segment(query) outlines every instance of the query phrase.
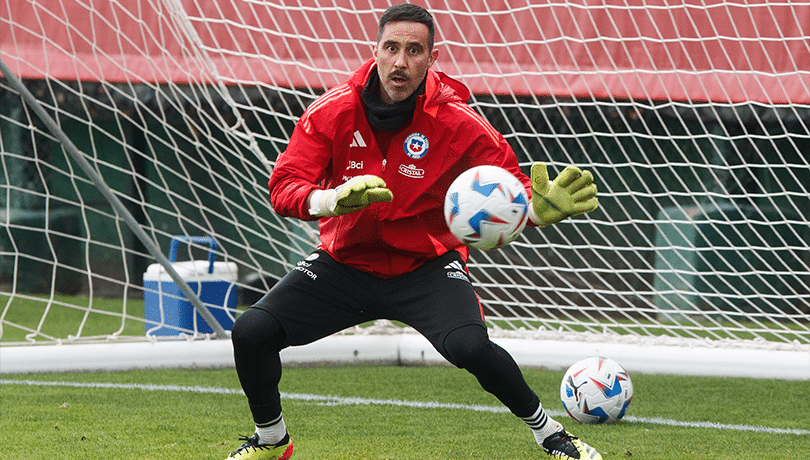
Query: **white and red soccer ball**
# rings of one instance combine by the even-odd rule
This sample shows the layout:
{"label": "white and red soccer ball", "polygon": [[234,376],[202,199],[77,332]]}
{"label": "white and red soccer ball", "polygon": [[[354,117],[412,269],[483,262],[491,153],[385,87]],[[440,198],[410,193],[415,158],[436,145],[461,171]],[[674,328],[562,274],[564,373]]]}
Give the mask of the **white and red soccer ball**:
{"label": "white and red soccer ball", "polygon": [[563,405],[569,416],[580,423],[591,424],[613,423],[621,419],[625,414],[632,400],[633,388],[631,380],[624,368],[612,359],[601,357],[589,357],[574,364],[568,369],[564,376],[561,384],[560,393]]}
{"label": "white and red soccer ball", "polygon": [[518,237],[527,223],[529,200],[524,185],[513,174],[502,168],[490,165],[475,166],[459,175],[449,187],[445,200],[444,211],[445,219],[450,230],[462,243],[483,250],[495,249],[509,244]]}

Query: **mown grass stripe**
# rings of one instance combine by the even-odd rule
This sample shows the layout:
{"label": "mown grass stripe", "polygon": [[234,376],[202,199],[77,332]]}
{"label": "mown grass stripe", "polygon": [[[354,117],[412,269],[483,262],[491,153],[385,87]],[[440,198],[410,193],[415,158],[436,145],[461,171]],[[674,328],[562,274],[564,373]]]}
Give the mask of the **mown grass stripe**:
{"label": "mown grass stripe", "polygon": [[[384,399],[291,393],[281,392],[282,399],[314,403],[324,405],[374,405],[434,409],[447,409],[497,413],[508,413],[507,408],[499,406],[473,405],[465,404]],[[0,379],[0,384],[5,385],[48,386],[99,389],[110,389],[156,391],[168,391],[198,393],[244,395],[241,389],[195,386],[123,383],[51,381],[24,379]],[[728,424],[708,422],[697,422],[681,421],[657,417],[640,417],[627,415],[622,420],[629,422],[681,427],[740,431],[775,434],[804,435],[810,434],[810,430],[788,429],[738,424]],[[565,416],[563,411],[546,410],[552,416]]]}

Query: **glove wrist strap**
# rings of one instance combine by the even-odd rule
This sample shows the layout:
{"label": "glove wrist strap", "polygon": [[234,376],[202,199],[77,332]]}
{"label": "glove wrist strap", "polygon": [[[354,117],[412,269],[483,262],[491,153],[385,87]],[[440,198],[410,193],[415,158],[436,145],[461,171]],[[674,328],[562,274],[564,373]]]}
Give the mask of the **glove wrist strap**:
{"label": "glove wrist strap", "polygon": [[336,192],[334,189],[322,190],[319,189],[312,192],[309,203],[309,214],[314,217],[332,217],[337,215],[333,211],[336,207]]}
{"label": "glove wrist strap", "polygon": [[545,223],[536,213],[533,206],[530,205],[529,208],[529,213],[528,211],[529,219],[538,227],[546,227],[548,224]]}

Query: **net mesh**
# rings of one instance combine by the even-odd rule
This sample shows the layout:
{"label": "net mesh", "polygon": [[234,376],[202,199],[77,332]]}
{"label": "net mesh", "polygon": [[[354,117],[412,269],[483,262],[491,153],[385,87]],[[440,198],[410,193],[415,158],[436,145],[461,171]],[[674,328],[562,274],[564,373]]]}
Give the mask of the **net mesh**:
{"label": "net mesh", "polygon": [[[502,250],[472,253],[470,268],[494,335],[579,334],[625,341],[675,339],[807,348],[810,343],[810,192],[810,6],[787,2],[540,2],[429,1],[437,23],[438,69],[458,78],[474,91],[470,104],[508,138],[526,172],[533,161],[546,161],[552,176],[571,163],[593,171],[600,189],[598,211],[542,230],[527,229],[518,240]],[[237,263],[236,307],[249,306],[314,247],[318,238],[315,226],[275,216],[266,193],[267,178],[296,121],[308,104],[370,57],[378,19],[388,2],[318,2],[152,0],[98,3],[25,0],[0,4],[0,57],[31,91],[164,253],[175,235],[214,237],[217,260]],[[200,331],[145,314],[143,276],[153,258],[53,135],[21,100],[19,89],[0,79],[0,147],[4,172],[0,178],[0,306],[3,343],[142,339],[156,325],[194,336]],[[181,249],[178,259],[205,259],[206,245],[190,244]]]}

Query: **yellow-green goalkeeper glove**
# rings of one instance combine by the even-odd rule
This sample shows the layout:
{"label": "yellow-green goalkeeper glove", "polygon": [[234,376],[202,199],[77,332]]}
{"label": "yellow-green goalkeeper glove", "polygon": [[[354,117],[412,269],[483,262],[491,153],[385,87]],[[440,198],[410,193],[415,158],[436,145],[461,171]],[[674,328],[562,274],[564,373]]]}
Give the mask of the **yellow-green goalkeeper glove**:
{"label": "yellow-green goalkeeper glove", "polygon": [[387,188],[382,178],[372,175],[363,175],[355,177],[333,189],[321,190],[314,191],[310,198],[310,207],[309,211],[311,215],[321,217],[330,217],[344,215],[362,209],[375,202],[390,202],[394,199],[392,192]]}
{"label": "yellow-green goalkeeper glove", "polygon": [[597,186],[593,182],[593,175],[588,171],[583,171],[575,166],[567,166],[553,181],[549,182],[547,169],[544,162],[533,163],[531,170],[532,192],[530,218],[537,226],[542,227],[555,224],[569,217],[594,211],[598,207]]}

